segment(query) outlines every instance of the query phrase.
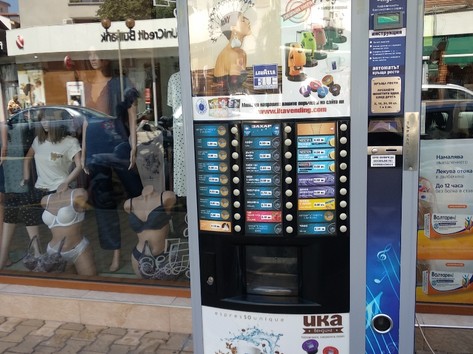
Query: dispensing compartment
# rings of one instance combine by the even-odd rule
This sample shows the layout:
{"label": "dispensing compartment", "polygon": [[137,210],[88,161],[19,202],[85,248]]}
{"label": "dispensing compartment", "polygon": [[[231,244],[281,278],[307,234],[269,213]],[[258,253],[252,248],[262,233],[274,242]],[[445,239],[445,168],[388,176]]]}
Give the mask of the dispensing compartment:
{"label": "dispensing compartment", "polygon": [[202,234],[199,240],[202,251],[200,264],[202,277],[201,282],[203,303],[207,306],[239,310],[256,311],[263,306],[268,313],[327,313],[345,312],[349,310],[349,259],[350,245],[348,237],[299,237],[295,238],[218,236]]}
{"label": "dispensing compartment", "polygon": [[249,297],[253,296],[258,297],[258,296],[295,297],[299,297],[299,277],[297,248],[293,247],[276,247],[248,246],[246,249],[246,292]]}

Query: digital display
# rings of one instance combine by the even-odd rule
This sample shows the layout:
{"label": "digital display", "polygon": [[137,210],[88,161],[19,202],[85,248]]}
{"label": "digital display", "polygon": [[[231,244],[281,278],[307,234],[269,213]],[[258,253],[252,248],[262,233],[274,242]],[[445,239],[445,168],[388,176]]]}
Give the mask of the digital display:
{"label": "digital display", "polygon": [[391,12],[389,13],[385,13],[375,14],[374,17],[374,30],[393,29],[402,28],[403,26],[403,17],[401,12]]}

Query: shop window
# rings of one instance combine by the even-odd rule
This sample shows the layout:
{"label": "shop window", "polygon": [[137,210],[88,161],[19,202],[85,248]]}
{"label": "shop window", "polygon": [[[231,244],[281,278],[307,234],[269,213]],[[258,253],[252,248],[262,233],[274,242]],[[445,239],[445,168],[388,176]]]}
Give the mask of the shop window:
{"label": "shop window", "polygon": [[[7,154],[2,164],[4,213],[3,233],[0,239],[0,273],[6,275],[101,281],[162,286],[189,287],[189,253],[185,180],[184,146],[182,116],[174,114],[180,110],[180,82],[177,44],[167,48],[168,56],[156,57],[152,50],[157,40],[148,39],[144,48],[129,51],[125,42],[119,54],[118,43],[112,43],[111,48],[91,48],[99,45],[103,30],[97,22],[96,35],[76,54],[48,53],[47,59],[29,63],[0,65],[2,72],[11,72],[15,75],[4,76],[2,88],[5,104],[16,95],[21,111],[8,113],[2,132],[2,144]],[[152,22],[138,23],[135,30],[150,34],[158,27]],[[85,24],[71,24],[79,30]],[[95,2],[70,0],[70,4],[80,2]]]}

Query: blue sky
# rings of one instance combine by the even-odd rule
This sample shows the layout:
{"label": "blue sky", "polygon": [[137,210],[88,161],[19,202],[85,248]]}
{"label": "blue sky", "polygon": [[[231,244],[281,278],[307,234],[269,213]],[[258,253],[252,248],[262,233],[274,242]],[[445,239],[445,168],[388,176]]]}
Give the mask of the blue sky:
{"label": "blue sky", "polygon": [[10,12],[14,13],[16,12],[17,14],[18,10],[18,0],[4,0],[7,2],[11,5],[10,8]]}

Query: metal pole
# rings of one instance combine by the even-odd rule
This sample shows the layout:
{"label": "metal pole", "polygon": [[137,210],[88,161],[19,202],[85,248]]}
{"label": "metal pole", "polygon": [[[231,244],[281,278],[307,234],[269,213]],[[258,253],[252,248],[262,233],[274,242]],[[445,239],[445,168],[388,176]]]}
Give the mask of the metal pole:
{"label": "metal pole", "polygon": [[152,82],[153,102],[154,108],[153,112],[155,125],[157,126],[158,124],[158,114],[157,91],[156,78],[155,67],[156,67],[154,54],[153,52],[151,60],[152,78]]}
{"label": "metal pole", "polygon": [[119,67],[119,71],[120,87],[121,101],[124,101],[124,92],[123,73],[122,63],[121,50],[121,33],[118,29],[117,31],[118,41],[118,53]]}

